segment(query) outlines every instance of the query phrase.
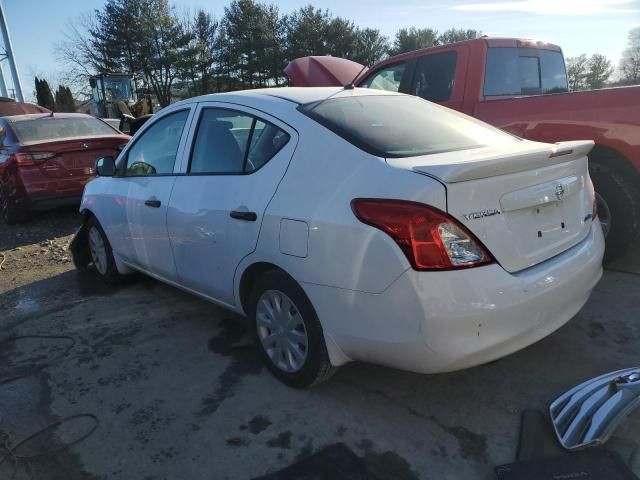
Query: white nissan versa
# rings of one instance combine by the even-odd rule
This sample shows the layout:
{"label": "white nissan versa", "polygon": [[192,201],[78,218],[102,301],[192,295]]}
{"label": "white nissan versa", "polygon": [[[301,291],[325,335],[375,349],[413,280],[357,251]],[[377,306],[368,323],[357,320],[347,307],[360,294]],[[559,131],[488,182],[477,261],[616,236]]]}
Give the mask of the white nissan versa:
{"label": "white nissan versa", "polygon": [[474,366],[510,354],[550,334],[578,312],[601,276],[604,243],[600,225],[594,218],[594,195],[586,164],[591,141],[574,141],[552,145],[522,140],[466,116],[415,97],[369,89],[315,88],[280,88],[211,95],[190,99],[163,109],[144,125],[118,157],[97,159],[98,177],[86,186],[81,208],[86,221],[71,245],[78,267],[91,265],[110,282],[135,269],[248,316],[255,341],[270,370],[284,383],[301,388],[326,379],[335,367],[356,359],[424,373],[449,371]]}

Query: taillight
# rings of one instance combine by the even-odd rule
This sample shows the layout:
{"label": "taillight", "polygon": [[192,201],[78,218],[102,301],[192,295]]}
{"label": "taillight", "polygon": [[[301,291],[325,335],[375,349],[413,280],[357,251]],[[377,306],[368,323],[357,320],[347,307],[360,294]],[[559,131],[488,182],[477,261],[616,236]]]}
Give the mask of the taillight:
{"label": "taillight", "polygon": [[360,221],[383,231],[393,238],[404,253],[415,270],[445,270],[474,267],[494,262],[493,257],[475,237],[462,225],[447,214],[433,207],[411,201],[381,199],[354,199],[351,203],[353,212]]}
{"label": "taillight", "polygon": [[598,214],[598,208],[597,195],[594,195],[594,197],[592,207],[592,220],[594,220],[597,218]]}
{"label": "taillight", "polygon": [[38,152],[36,153],[18,153],[14,154],[17,164],[21,166],[31,166],[36,164],[47,160],[56,156],[56,153],[50,152]]}

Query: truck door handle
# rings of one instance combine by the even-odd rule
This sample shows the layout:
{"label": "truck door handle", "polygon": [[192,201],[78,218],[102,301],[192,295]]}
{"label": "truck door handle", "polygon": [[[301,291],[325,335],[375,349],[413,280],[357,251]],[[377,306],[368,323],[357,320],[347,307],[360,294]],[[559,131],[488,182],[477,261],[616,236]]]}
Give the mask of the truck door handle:
{"label": "truck door handle", "polygon": [[161,201],[156,199],[149,199],[144,202],[146,206],[147,206],[155,208],[159,208],[161,205]]}
{"label": "truck door handle", "polygon": [[241,211],[235,210],[230,212],[230,216],[235,219],[243,220],[248,221],[256,221],[257,219],[257,215],[255,212],[247,211]]}

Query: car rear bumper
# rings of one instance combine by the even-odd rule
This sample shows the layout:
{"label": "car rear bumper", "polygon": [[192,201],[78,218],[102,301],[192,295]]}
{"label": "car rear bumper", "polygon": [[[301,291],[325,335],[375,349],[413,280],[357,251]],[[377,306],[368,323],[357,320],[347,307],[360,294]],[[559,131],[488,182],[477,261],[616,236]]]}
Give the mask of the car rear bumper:
{"label": "car rear bumper", "polygon": [[[19,168],[20,184],[23,186],[24,194],[32,203],[45,203],[52,200],[70,198],[81,199],[86,183],[94,177],[86,175],[61,176],[57,178],[47,177],[37,167],[25,168]],[[80,203],[75,200],[71,203]]]}
{"label": "car rear bumper", "polygon": [[381,294],[373,294],[308,284],[302,284],[316,310],[326,332],[348,358],[370,362],[422,373],[437,373],[467,368],[494,360],[519,350],[547,336],[571,319],[585,304],[593,288],[601,277],[604,240],[599,224],[594,223],[588,238],[565,252],[526,270],[511,275],[497,264],[465,270],[440,272],[406,271]]}

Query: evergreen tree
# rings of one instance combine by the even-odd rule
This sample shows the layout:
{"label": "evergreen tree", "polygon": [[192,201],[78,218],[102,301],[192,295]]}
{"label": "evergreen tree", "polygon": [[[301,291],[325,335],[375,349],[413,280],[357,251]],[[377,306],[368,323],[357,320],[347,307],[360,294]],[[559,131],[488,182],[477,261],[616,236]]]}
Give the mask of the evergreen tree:
{"label": "evergreen tree", "polygon": [[585,80],[586,86],[590,89],[599,89],[604,87],[609,79],[613,71],[613,68],[611,62],[604,55],[595,53],[590,57],[587,66],[588,66],[588,70],[585,76]]}
{"label": "evergreen tree", "polygon": [[401,28],[396,34],[393,47],[390,52],[392,55],[396,55],[411,51],[435,46],[439,44],[438,33],[437,31],[429,28],[419,29],[415,27],[409,28]]}
{"label": "evergreen tree", "polygon": [[76,112],[76,108],[74,99],[70,89],[67,86],[59,85],[58,89],[55,94],[55,103],[57,112]]}
{"label": "evergreen tree", "polygon": [[442,33],[438,38],[438,43],[443,45],[446,44],[474,39],[482,37],[482,32],[478,30],[470,29],[460,29],[452,28]]}
{"label": "evergreen tree", "polygon": [[387,56],[390,48],[388,38],[380,33],[377,29],[366,28],[362,29],[357,29],[356,35],[357,39],[357,45],[355,54],[351,59],[360,63],[366,66],[371,66],[379,62]]}
{"label": "evergreen tree", "polygon": [[37,76],[35,79],[36,98],[39,105],[49,109],[49,110],[56,111],[56,107],[53,95],[49,86],[48,82],[44,79],[40,80]]}
{"label": "evergreen tree", "polygon": [[569,90],[574,91],[584,90],[587,88],[586,79],[589,67],[589,61],[585,53],[575,57],[569,57],[566,59]]}

